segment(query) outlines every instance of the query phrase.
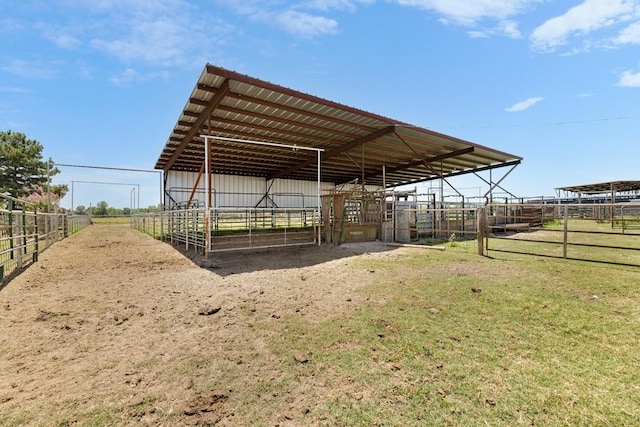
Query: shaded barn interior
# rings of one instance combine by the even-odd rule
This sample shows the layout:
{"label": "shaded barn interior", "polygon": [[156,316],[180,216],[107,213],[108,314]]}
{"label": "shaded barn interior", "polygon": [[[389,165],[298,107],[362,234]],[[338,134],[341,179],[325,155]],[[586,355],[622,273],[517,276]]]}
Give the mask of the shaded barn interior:
{"label": "shaded barn interior", "polygon": [[227,248],[221,241],[232,236],[243,236],[244,242],[228,248],[280,245],[271,241],[246,245],[246,235],[291,233],[295,230],[309,232],[310,242],[327,241],[337,243],[352,240],[370,240],[380,238],[383,228],[385,202],[395,187],[430,180],[444,180],[459,175],[509,167],[514,168],[523,160],[517,156],[447,135],[344,105],[208,64],[200,76],[154,167],[164,171],[164,209],[179,211],[205,210],[202,219],[205,251]]}

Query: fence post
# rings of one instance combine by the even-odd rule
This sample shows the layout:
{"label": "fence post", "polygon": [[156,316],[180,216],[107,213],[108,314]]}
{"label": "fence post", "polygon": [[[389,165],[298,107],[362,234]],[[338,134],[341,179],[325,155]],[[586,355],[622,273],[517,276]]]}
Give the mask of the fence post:
{"label": "fence post", "polygon": [[175,230],[174,232],[175,223],[175,219],[174,217],[175,213],[174,211],[170,211],[168,219],[168,225],[169,239],[172,245],[173,243],[174,245],[174,236]]}
{"label": "fence post", "polygon": [[477,243],[478,241],[477,251],[478,255],[485,256],[484,249],[484,243],[486,231],[486,208],[477,208]]}
{"label": "fence post", "polygon": [[26,208],[24,204],[22,207],[22,230],[23,236],[22,243],[23,247],[22,254],[26,255],[28,252],[28,248],[27,221]]}
{"label": "fence post", "polygon": [[38,216],[37,207],[38,206],[34,207],[34,236],[35,250],[33,256],[33,262],[37,262],[38,261],[39,251],[39,242],[38,221]]}
{"label": "fence post", "polygon": [[164,234],[164,222],[165,212],[162,210],[161,209],[159,216],[160,214],[159,220],[160,218],[160,239],[164,241],[165,239],[166,241]]}
{"label": "fence post", "polygon": [[14,249],[16,253],[17,257],[17,265],[16,263],[18,269],[22,268],[22,259],[23,251],[22,240],[20,232],[21,229],[24,225],[24,213],[19,216],[16,222],[16,226],[17,236],[16,235],[17,243],[17,248]]}
{"label": "fence post", "polygon": [[564,219],[564,224],[563,235],[564,233],[563,242],[563,258],[567,259],[568,238],[568,205],[564,205],[564,211],[563,215]]}
{"label": "fence post", "polygon": [[10,258],[11,260],[15,259],[14,249],[15,245],[14,238],[14,221],[13,214],[14,204],[13,200],[9,200],[8,205],[9,215],[8,213],[9,218],[8,220],[9,224],[9,228],[8,230],[9,234],[10,254]]}

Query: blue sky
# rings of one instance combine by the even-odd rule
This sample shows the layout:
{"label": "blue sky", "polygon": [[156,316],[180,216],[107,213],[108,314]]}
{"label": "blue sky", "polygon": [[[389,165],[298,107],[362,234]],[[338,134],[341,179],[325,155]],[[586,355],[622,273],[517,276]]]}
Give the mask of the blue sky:
{"label": "blue sky", "polygon": [[[503,187],[518,196],[554,195],[554,187],[639,177],[640,61],[640,0],[311,0],[305,1],[265,0],[4,0],[0,22],[0,129],[23,132],[45,145],[44,155],[59,163],[152,169],[201,71],[207,62],[315,95],[522,156],[525,161],[504,180]],[[118,182],[141,185],[141,207],[159,202],[158,175],[64,168],[55,181],[75,184],[74,205],[106,201],[117,207],[130,206],[132,187],[82,184],[78,181]],[[481,180],[467,177],[450,181],[472,196],[488,190]],[[71,206],[69,195],[61,205]]]}

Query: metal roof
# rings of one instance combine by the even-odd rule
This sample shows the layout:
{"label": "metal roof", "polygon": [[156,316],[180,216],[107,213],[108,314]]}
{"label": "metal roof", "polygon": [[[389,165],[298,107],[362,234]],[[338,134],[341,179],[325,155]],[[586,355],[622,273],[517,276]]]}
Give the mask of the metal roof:
{"label": "metal roof", "polygon": [[[356,180],[373,185],[382,185],[384,165],[387,186],[398,185],[519,164],[523,158],[463,140],[313,96],[215,66],[208,63],[199,78],[155,166],[156,169],[199,172],[204,165],[204,144],[202,134],[238,139],[262,141],[322,149],[322,181],[339,184]],[[215,140],[212,144],[211,172],[222,174],[258,176],[269,179],[282,178],[313,180],[317,178],[316,153],[304,150],[286,149]]]}
{"label": "metal roof", "polygon": [[555,188],[558,190],[562,190],[575,193],[590,194],[595,194],[619,192],[632,191],[640,191],[640,181],[611,181],[609,182],[572,186]]}

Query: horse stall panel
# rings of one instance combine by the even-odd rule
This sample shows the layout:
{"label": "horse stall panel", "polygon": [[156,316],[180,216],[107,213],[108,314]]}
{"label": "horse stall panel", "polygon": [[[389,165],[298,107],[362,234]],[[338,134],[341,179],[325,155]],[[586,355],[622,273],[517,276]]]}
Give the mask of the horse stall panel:
{"label": "horse stall panel", "polygon": [[285,246],[291,246],[313,244],[315,243],[315,234],[314,229],[297,231],[282,231],[267,233],[257,233],[222,236],[212,236],[211,245],[211,252],[218,252],[248,249],[269,248]]}

